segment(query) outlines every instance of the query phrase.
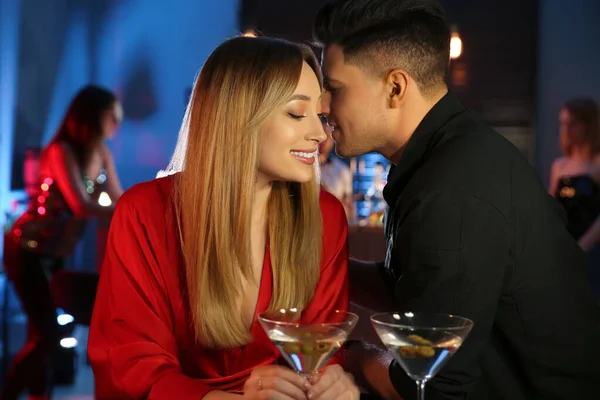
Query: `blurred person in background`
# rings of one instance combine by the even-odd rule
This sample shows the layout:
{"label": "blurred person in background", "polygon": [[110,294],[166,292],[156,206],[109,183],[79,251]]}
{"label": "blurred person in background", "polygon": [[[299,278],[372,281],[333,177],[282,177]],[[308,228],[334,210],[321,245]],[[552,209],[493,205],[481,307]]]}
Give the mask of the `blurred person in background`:
{"label": "blurred person in background", "polygon": [[319,145],[319,161],[321,169],[321,186],[340,200],[344,206],[348,219],[354,218],[355,213],[355,207],[353,197],[353,178],[352,173],[348,165],[337,157],[334,153],[334,141],[331,136],[332,127],[327,124],[326,118],[322,119],[324,128],[327,134],[327,139]]}
{"label": "blurred person in background", "polygon": [[563,156],[554,161],[551,168],[549,191],[567,211],[567,229],[578,242],[582,249],[587,252],[589,264],[588,269],[595,297],[600,302],[600,122],[598,105],[592,98],[576,98],[566,101],[559,113],[559,143]]}
{"label": "blurred person in background", "polygon": [[121,195],[123,191],[116,172],[111,153],[104,141],[114,136],[123,117],[121,105],[113,93],[101,87],[90,85],[81,89],[72,100],[56,134],[47,146],[41,151],[39,163],[39,183],[37,191],[31,198],[27,209],[11,228],[5,238],[5,263],[7,275],[12,282],[27,317],[28,331],[26,343],[23,348],[16,356],[9,370],[2,400],[16,400],[24,389],[29,389],[29,399],[45,399],[50,397],[52,356],[59,342],[56,307],[50,290],[50,281],[54,273],[63,269],[65,258],[71,254],[83,234],[87,221],[91,218],[109,221],[112,216],[114,205],[104,206],[98,202],[101,191],[105,191],[114,203]]}

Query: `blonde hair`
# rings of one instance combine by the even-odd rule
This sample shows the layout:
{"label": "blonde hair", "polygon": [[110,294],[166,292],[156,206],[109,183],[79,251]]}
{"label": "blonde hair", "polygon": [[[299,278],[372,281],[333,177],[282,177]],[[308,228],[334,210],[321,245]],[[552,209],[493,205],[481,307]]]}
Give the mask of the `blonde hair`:
{"label": "blonde hair", "polygon": [[[285,104],[295,91],[304,61],[312,68],[321,83],[321,76],[317,60],[310,48],[278,39],[237,37],[224,42],[208,58],[196,81],[186,116],[188,128],[184,168],[176,178],[174,202],[183,254],[188,299],[197,341],[210,348],[234,348],[248,343],[253,340],[241,316],[242,282],[254,280],[251,261],[251,214],[261,140],[261,128],[271,113]],[[273,276],[273,292],[269,310],[296,307],[303,309],[312,298],[319,277],[322,240],[322,224],[319,203],[319,187],[316,178],[307,183],[273,182],[269,200],[267,221]]]}

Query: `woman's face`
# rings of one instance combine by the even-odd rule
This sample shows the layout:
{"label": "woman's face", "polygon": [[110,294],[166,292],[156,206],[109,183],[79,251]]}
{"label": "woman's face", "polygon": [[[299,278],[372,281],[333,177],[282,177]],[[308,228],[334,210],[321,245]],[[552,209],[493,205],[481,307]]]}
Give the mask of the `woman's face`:
{"label": "woman's face", "polygon": [[581,146],[586,143],[587,137],[586,126],[580,121],[568,110],[563,108],[560,112],[559,116],[560,132],[560,140],[562,144],[566,144],[567,146]]}
{"label": "woman's face", "polygon": [[310,181],[314,175],[314,163],[318,161],[316,157],[318,147],[327,137],[319,117],[321,90],[317,77],[308,64],[304,63],[299,81],[293,94],[284,106],[274,111],[267,120],[262,128],[262,147],[259,153],[259,180],[264,182],[281,181],[298,182],[302,183]]}
{"label": "woman's face", "polygon": [[103,114],[101,122],[102,126],[102,135],[103,139],[111,139],[115,136],[116,132],[119,127],[123,117],[123,112],[121,104],[118,101],[114,103],[113,107],[108,110]]}

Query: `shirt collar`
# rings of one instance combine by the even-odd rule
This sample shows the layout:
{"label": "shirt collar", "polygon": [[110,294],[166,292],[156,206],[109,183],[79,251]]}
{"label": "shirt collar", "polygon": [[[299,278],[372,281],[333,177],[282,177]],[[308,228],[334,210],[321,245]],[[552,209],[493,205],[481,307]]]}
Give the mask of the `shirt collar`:
{"label": "shirt collar", "polygon": [[454,94],[448,93],[438,101],[426,115],[418,126],[408,142],[398,164],[390,169],[388,178],[388,182],[383,191],[384,198],[389,206],[393,206],[396,202],[402,191],[410,179],[426,159],[426,155],[435,147],[439,140],[443,135],[444,131],[443,127],[447,122],[458,114],[467,111]]}

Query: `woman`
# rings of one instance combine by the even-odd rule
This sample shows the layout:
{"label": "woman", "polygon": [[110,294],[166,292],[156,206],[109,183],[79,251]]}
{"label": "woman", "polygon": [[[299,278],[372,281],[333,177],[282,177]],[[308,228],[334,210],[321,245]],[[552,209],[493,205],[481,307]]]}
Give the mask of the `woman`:
{"label": "woman", "polygon": [[564,156],[554,161],[551,170],[550,192],[563,206],[567,212],[568,220],[567,228],[580,245],[588,254],[590,261],[590,272],[595,295],[600,299],[600,231],[600,143],[599,112],[597,103],[593,100],[588,98],[576,98],[566,102],[560,112],[560,145]]}
{"label": "woman", "polygon": [[302,321],[327,321],[336,309],[348,309],[347,263],[347,224],[342,205],[333,196],[319,190],[316,157],[318,145],[327,138],[319,119],[321,82],[317,61],[309,48],[274,39],[237,37],[222,44],[209,57],[196,82],[170,170],[182,172],[135,186],[122,197],[113,219],[90,332],[88,350],[94,372],[98,398],[167,399],[236,399],[235,393],[251,398],[279,397],[283,399],[330,398],[358,399],[358,389],[338,365],[328,366],[313,384],[280,364],[279,353],[257,321],[257,314],[265,310],[295,307],[302,309]]}
{"label": "woman", "polygon": [[347,217],[350,219],[354,217],[353,181],[352,173],[349,166],[333,155],[334,141],[332,137],[328,135],[327,140],[320,144],[319,151],[319,160],[321,171],[321,184],[323,188],[335,196],[341,201],[345,208]]}
{"label": "woman", "polygon": [[50,292],[49,275],[62,267],[64,260],[73,250],[83,233],[86,221],[90,218],[110,219],[113,207],[103,207],[97,203],[100,191],[106,191],[115,201],[123,192],[117,176],[111,154],[103,140],[113,138],[122,118],[122,109],[114,94],[98,86],[86,86],[75,96],[56,135],[40,154],[39,169],[40,178],[38,192],[31,197],[28,209],[14,224],[5,239],[5,261],[8,277],[13,283],[28,319],[28,335],[27,342],[14,361],[8,375],[3,399],[17,399],[21,391],[28,387],[32,398],[48,396],[47,376],[49,361],[57,342],[56,310]]}

